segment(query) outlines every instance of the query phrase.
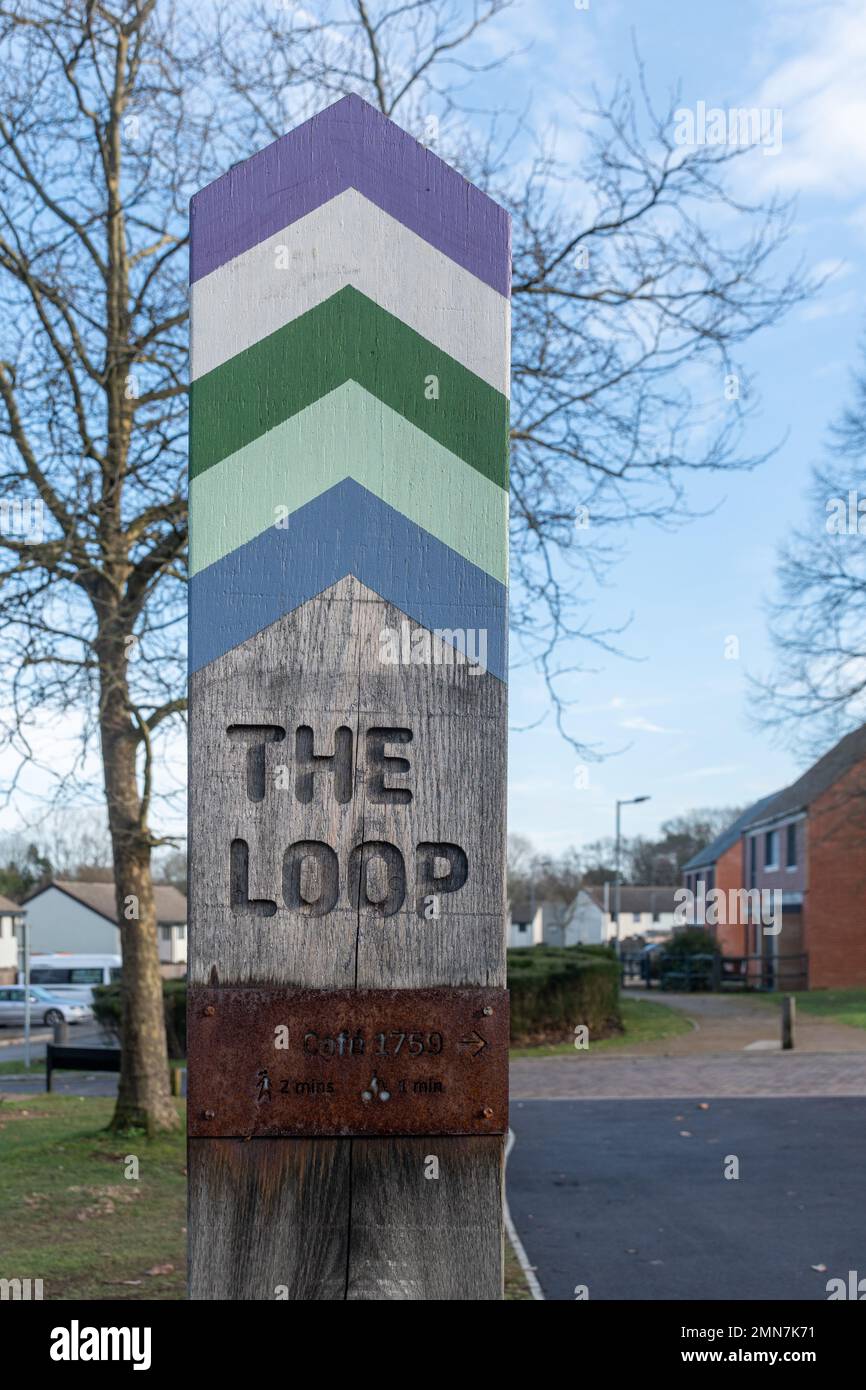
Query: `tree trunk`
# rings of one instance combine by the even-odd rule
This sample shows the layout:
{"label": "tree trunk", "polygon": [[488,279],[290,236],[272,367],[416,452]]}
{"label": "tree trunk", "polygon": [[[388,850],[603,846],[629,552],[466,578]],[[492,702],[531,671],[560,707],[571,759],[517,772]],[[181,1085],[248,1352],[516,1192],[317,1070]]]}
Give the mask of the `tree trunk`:
{"label": "tree trunk", "polygon": [[101,683],[100,728],[109,825],[112,842],[118,917],[121,932],[123,1021],[121,1073],[116,1107],[111,1126],[114,1130],[142,1127],[150,1133],[177,1128],[180,1122],[171,1094],[151,865],[151,843],[138,784],[135,761],[140,736],[129,715],[124,647],[116,640],[100,653]]}

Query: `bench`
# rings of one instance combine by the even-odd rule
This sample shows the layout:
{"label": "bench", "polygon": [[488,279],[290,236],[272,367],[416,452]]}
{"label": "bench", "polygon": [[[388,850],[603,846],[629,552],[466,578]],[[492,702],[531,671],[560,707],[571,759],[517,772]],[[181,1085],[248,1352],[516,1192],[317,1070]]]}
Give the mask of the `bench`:
{"label": "bench", "polygon": [[81,1071],[89,1071],[120,1072],[121,1056],[121,1049],[113,1047],[93,1047],[70,1045],[60,1045],[51,1043],[46,1046],[46,1092],[52,1091],[52,1072],[57,1069]]}

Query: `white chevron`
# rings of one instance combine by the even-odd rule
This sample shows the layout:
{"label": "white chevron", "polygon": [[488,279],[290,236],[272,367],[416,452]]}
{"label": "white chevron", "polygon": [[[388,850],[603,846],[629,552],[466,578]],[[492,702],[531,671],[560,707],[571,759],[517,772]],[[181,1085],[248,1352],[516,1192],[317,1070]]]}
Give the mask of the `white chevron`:
{"label": "white chevron", "polygon": [[510,305],[507,299],[377,207],[354,189],[350,189],[191,285],[191,378],[197,379],[328,298],[347,285],[351,285],[506,396],[510,395]]}

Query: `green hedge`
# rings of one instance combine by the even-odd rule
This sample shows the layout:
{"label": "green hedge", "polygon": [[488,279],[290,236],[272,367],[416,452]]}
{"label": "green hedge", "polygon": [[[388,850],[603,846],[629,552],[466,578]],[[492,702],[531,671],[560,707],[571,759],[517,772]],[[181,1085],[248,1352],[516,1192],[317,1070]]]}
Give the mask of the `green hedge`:
{"label": "green hedge", "polygon": [[[181,1059],[186,1057],[186,981],[182,979],[163,980],[163,999],[169,1057],[173,1059]],[[121,1040],[122,996],[122,984],[94,987],[93,1012],[100,1026],[119,1044]]]}
{"label": "green hedge", "polygon": [[555,1036],[565,1040],[572,1035],[576,1026],[582,1024],[588,1026],[590,1038],[620,1030],[622,1026],[619,1009],[620,968],[613,949],[606,946],[551,947],[542,945],[508,951],[508,985],[511,997],[511,1034],[513,1041]]}
{"label": "green hedge", "polygon": [[700,928],[690,928],[674,934],[671,940],[659,955],[658,969],[661,988],[665,990],[702,991],[713,990],[718,978],[718,958],[721,954],[719,945],[710,933]]}
{"label": "green hedge", "polygon": [[[591,945],[570,947],[540,946],[508,950],[508,985],[511,996],[511,1035],[514,1040],[556,1036],[569,1039],[578,1024],[587,1025],[591,1037],[620,1030],[619,995],[620,970],[613,947]],[[169,1057],[182,1059],[186,1054],[186,980],[167,980],[162,983]],[[101,1027],[119,1042],[121,1034],[122,985],[116,984],[94,988],[94,1014]]]}

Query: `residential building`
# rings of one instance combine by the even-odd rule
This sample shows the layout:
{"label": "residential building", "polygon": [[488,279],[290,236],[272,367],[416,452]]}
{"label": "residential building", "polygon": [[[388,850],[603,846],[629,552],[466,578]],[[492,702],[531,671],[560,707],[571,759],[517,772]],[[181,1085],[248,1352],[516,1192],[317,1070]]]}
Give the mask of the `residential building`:
{"label": "residential building", "polygon": [[[65,880],[55,880],[26,898],[31,953],[120,954],[120,933],[117,918],[114,884]],[[187,902],[185,896],[171,885],[154,885],[154,897],[157,917],[159,956],[162,973],[167,978],[185,975],[187,948]],[[130,900],[129,908],[131,919],[136,905]]]}
{"label": "residential building", "polygon": [[[676,889],[672,886],[621,885],[619,891],[620,919],[620,939],[640,935],[648,942],[662,940],[673,932]],[[588,886],[581,889],[568,910],[563,927],[564,944],[591,943],[607,943],[617,938],[615,903],[615,887],[611,882],[598,886]]]}
{"label": "residential building", "polygon": [[0,984],[16,983],[19,957],[19,934],[24,920],[24,910],[12,900],[0,894]]}
{"label": "residential building", "polygon": [[524,902],[511,905],[508,948],[526,947],[541,944],[542,935],[540,906]]}
{"label": "residential building", "polygon": [[757,920],[750,924],[750,950],[771,958],[807,956],[809,988],[866,986],[866,728],[865,724],[843,738],[799,778],[767,804],[745,829],[746,888],[777,891],[782,905],[781,931],[770,936]]}
{"label": "residential building", "polygon": [[[713,841],[683,865],[683,884],[698,899],[702,882],[704,895],[717,888],[725,894],[725,901],[733,901],[729,896],[746,885],[745,844],[744,833],[747,826],[759,817],[765,808],[774,800],[776,792],[752,804]],[[716,938],[724,955],[744,956],[750,952],[746,922],[727,920],[733,913],[725,913],[725,921],[706,927]]]}
{"label": "residential building", "polygon": [[684,865],[684,885],[695,893],[722,889],[724,921],[707,925],[727,955],[754,957],[748,973],[767,986],[785,989],[866,986],[866,724],[845,736],[790,786],[754,804],[715,841]]}
{"label": "residential building", "polygon": [[546,944],[562,944],[557,939],[560,920],[564,911],[563,904],[548,902],[515,904],[511,910],[511,922],[508,947],[519,947]]}

